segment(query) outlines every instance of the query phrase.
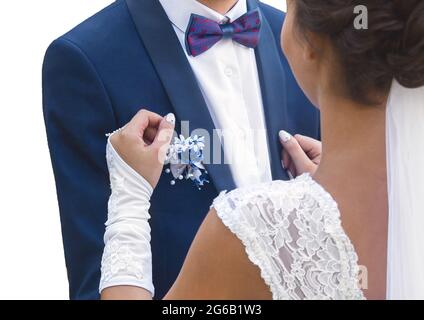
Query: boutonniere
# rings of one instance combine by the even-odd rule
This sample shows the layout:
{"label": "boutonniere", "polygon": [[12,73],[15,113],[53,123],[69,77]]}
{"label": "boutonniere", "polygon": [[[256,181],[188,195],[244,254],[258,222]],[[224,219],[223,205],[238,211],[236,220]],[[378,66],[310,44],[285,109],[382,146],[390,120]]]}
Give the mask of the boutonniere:
{"label": "boutonniere", "polygon": [[177,180],[192,180],[199,190],[203,187],[205,183],[209,183],[208,174],[203,164],[204,157],[203,150],[205,146],[204,137],[195,135],[196,136],[185,138],[182,134],[178,137],[175,137],[173,142],[170,145],[167,154],[165,164],[169,164],[169,168],[165,168],[165,172],[172,175],[171,185],[175,185]]}

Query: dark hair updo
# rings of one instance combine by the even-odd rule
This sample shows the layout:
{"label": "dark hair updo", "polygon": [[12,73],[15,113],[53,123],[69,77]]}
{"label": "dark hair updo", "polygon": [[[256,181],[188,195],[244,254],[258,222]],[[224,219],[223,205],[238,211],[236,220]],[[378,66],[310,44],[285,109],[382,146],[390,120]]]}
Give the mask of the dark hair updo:
{"label": "dark hair updo", "polygon": [[[424,85],[424,0],[294,0],[296,13],[296,22],[301,31],[307,31],[328,36],[332,43],[339,60],[348,93],[350,98],[361,103],[370,104],[375,104],[375,93],[387,95],[394,78],[406,88],[416,88]],[[358,15],[354,9],[360,5],[366,6],[368,13],[368,29],[358,29],[354,28],[354,22]]]}

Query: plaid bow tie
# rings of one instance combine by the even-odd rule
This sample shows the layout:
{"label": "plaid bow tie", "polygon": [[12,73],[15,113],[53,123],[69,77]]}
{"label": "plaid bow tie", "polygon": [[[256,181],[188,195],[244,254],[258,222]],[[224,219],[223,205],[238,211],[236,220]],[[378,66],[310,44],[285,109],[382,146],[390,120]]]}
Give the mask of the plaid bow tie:
{"label": "plaid bow tie", "polygon": [[224,38],[229,38],[249,48],[255,48],[259,41],[259,33],[261,25],[261,18],[258,9],[256,9],[245,14],[233,22],[232,23],[220,24],[214,21],[199,15],[192,14],[186,33],[186,48],[189,55],[195,57],[203,53],[208,50],[221,40]]}

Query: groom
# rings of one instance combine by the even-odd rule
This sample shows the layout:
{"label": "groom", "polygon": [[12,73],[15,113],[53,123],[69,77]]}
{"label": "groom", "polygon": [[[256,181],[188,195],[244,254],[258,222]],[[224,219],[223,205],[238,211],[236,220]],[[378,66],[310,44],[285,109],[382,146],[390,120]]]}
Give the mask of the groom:
{"label": "groom", "polygon": [[[192,240],[210,205],[220,191],[273,179],[289,179],[281,166],[278,133],[281,129],[319,138],[319,117],[296,84],[287,62],[280,49],[280,33],[284,17],[283,13],[256,0],[119,0],[53,42],[46,53],[43,69],[43,95],[44,113],[53,167],[55,174],[71,299],[97,299],[108,199],[110,194],[109,179],[105,158],[106,134],[124,125],[142,107],[162,115],[174,112],[177,118],[177,131],[182,129],[180,121],[188,121],[191,130],[203,129],[211,133],[216,128],[231,132],[253,129],[258,133],[252,138],[236,137],[236,143],[245,151],[234,157],[255,160],[206,165],[211,182],[200,191],[188,181],[178,181],[175,187],[171,185],[169,175],[164,174],[152,197],[151,216],[154,281],[157,298],[162,298],[176,278]],[[196,38],[196,29],[206,35],[217,28],[225,35],[207,46]]]}

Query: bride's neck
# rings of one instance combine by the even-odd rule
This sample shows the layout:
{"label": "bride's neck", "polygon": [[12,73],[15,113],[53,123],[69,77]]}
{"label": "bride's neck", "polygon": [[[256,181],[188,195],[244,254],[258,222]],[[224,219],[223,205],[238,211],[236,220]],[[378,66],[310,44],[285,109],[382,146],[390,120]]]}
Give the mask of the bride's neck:
{"label": "bride's neck", "polygon": [[364,106],[343,98],[324,94],[320,99],[322,130],[323,156],[315,178],[337,196],[341,192],[349,192],[350,196],[359,195],[367,190],[364,185],[384,191],[386,187],[386,157],[385,134],[385,105],[375,106]]}
{"label": "bride's neck", "polygon": [[330,97],[325,97],[319,101],[322,115],[322,128],[323,154],[319,168],[313,178],[320,184],[334,197],[340,210],[343,227],[352,241],[359,256],[359,265],[367,267],[364,270],[367,281],[368,289],[365,296],[370,299],[380,299],[385,298],[387,237],[388,219],[386,158],[385,127],[385,105],[371,107],[358,105],[340,98]]}

